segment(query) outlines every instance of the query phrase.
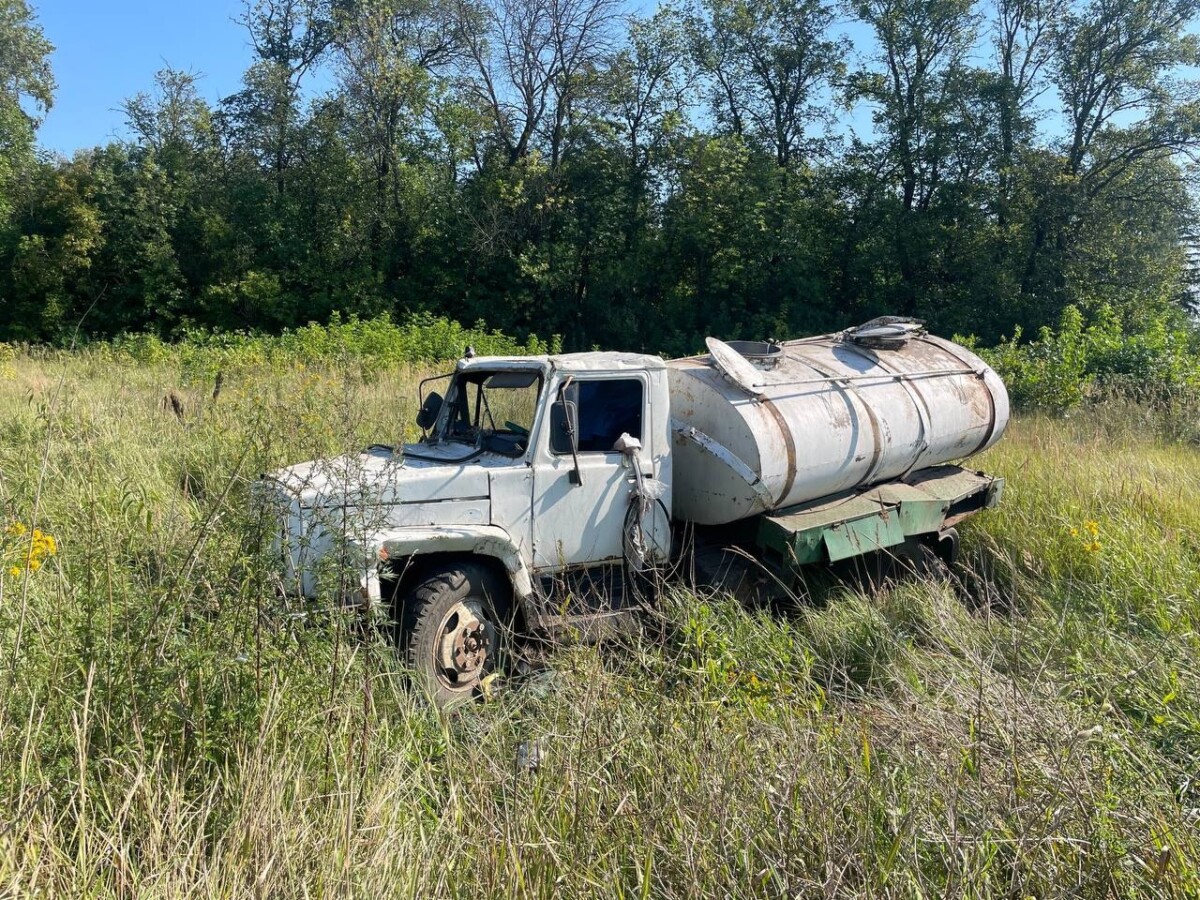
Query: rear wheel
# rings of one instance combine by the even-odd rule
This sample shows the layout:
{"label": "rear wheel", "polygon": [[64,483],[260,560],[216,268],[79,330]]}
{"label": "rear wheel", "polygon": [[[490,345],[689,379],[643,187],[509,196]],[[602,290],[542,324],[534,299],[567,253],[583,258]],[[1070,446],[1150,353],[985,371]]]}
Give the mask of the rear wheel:
{"label": "rear wheel", "polygon": [[952,579],[954,566],[957,560],[960,540],[957,530],[953,528],[948,528],[939,532],[922,535],[916,549],[913,562],[914,570],[919,577],[943,581]]}
{"label": "rear wheel", "polygon": [[474,697],[483,678],[498,668],[502,646],[502,629],[508,621],[510,588],[507,582],[487,567],[476,563],[464,563],[431,572],[416,585],[405,600],[403,638],[404,658],[432,699],[440,705],[447,705]]}
{"label": "rear wheel", "polygon": [[960,538],[957,529],[951,527],[942,530],[936,534],[929,536],[929,546],[937,557],[948,567],[953,567],[957,561],[960,543]]}

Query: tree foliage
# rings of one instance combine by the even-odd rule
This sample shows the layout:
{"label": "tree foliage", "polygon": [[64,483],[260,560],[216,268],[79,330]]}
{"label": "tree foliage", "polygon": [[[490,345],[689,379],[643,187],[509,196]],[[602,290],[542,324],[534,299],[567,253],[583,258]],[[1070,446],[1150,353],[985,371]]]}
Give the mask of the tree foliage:
{"label": "tree foliage", "polygon": [[705,337],[782,337],[835,328],[884,312],[920,316],[940,331],[976,335],[986,344],[1059,326],[1066,309],[1134,331],[1182,321],[1193,297],[1195,216],[1191,160],[1200,145],[1200,92],[1187,73],[1200,59],[1194,28],[1200,0],[860,0],[847,9],[822,0],[680,0],[637,18],[614,0],[248,0],[242,19],[254,54],[239,91],[214,103],[200,95],[196,74],[166,69],[126,104],[127,138],[65,159],[33,153],[33,128],[53,97],[46,42],[24,0],[0,0],[0,339],[64,341],[77,331],[104,337],[137,330],[169,339],[201,329],[282,331],[332,316],[448,316],[517,334],[560,334],[569,350],[604,345],[671,353],[693,352]]}
{"label": "tree foliage", "polygon": [[34,132],[41,118],[52,106],[55,84],[48,58],[53,48],[45,38],[25,0],[0,0],[0,224],[10,214],[17,181],[32,163]]}

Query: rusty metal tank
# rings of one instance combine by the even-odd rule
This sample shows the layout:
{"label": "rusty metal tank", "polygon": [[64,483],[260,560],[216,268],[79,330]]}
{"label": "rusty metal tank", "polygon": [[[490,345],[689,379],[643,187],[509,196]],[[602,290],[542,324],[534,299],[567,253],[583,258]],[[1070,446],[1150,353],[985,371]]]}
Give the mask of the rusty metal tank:
{"label": "rusty metal tank", "polygon": [[709,355],[669,361],[674,463],[673,513],[677,518],[701,524],[722,524],[856,488],[900,478],[913,471],[970,457],[998,441],[1009,422],[1009,399],[1001,379],[983,360],[966,348],[930,334],[913,320],[885,318],[839,333],[783,343],[708,341]]}

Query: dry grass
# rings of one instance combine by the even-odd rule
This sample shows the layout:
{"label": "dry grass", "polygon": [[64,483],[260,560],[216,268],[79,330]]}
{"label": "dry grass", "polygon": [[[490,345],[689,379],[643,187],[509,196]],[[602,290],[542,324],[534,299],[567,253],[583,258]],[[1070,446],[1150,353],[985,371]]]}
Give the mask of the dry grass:
{"label": "dry grass", "polygon": [[[478,897],[1194,896],[1200,893],[1200,727],[1200,452],[1157,436],[1158,419],[1114,404],[1067,421],[1023,418],[981,465],[1010,479],[1004,507],[969,528],[964,584],[909,583],[871,598],[848,592],[786,614],[745,610],[726,598],[673,594],[662,605],[668,638],[620,647],[564,647],[551,652],[550,669],[482,704],[442,716],[409,693],[385,640],[322,608],[278,601],[245,500],[248,480],[274,465],[400,437],[415,413],[417,369],[366,375],[318,366],[228,373],[215,403],[210,380],[189,383],[169,364],[134,369],[80,355],[77,359],[14,360],[0,377],[0,520],[35,524],[57,537],[60,552],[37,572],[4,577],[0,607],[0,895],[115,897],[365,896]],[[518,763],[534,741],[542,758],[536,772]],[[161,404],[172,389],[183,405],[182,420]]]}

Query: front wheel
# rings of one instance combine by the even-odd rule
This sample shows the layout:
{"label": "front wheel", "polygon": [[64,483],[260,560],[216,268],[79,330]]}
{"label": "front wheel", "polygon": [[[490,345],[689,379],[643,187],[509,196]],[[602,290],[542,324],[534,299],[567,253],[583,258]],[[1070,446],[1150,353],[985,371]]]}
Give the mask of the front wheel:
{"label": "front wheel", "polygon": [[404,613],[404,659],[435,702],[443,706],[474,697],[484,677],[497,669],[502,645],[500,631],[508,616],[510,590],[507,582],[486,567],[473,563],[464,563],[434,572],[424,578],[406,598]]}

